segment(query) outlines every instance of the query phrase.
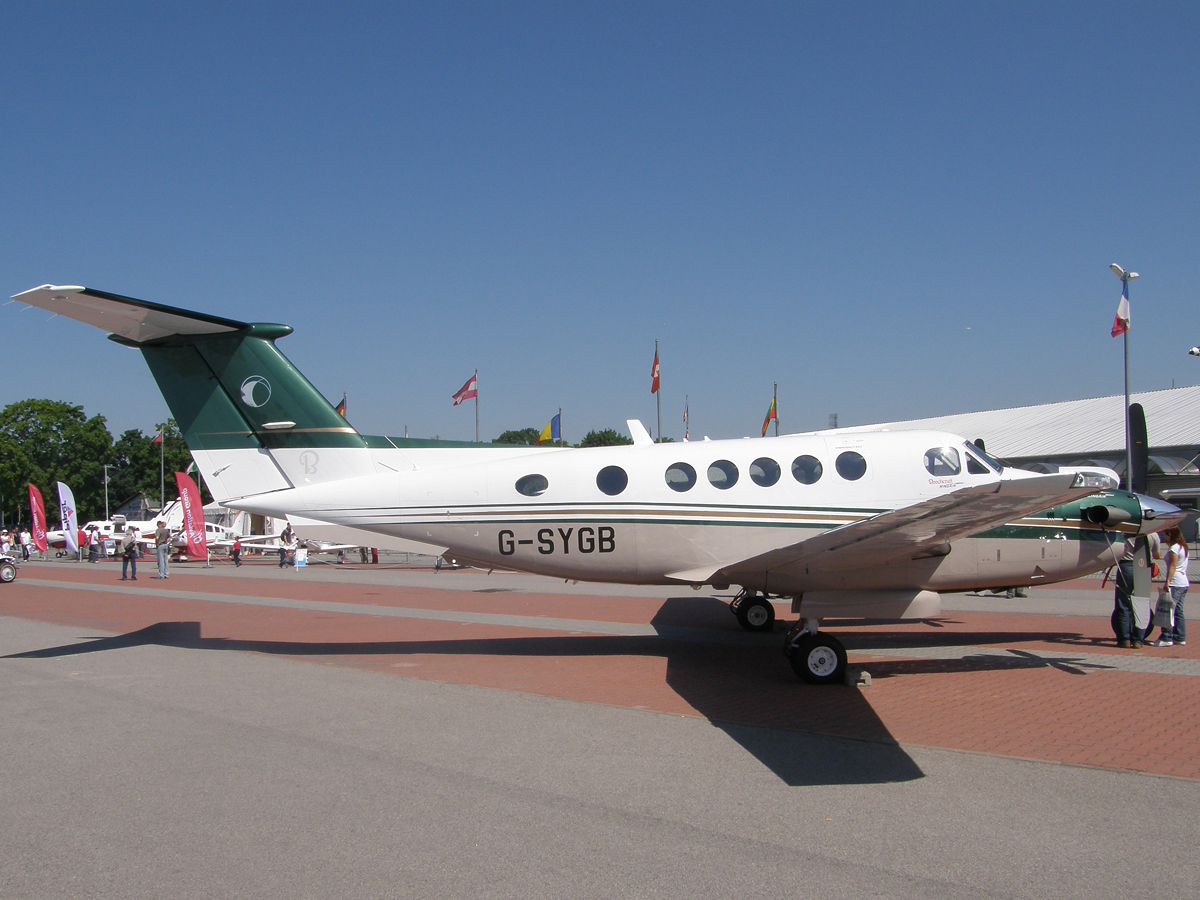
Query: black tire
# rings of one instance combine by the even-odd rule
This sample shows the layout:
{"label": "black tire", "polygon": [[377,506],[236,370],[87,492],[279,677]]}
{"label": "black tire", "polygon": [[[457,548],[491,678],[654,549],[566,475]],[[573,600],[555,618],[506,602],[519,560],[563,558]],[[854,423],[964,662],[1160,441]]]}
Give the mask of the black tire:
{"label": "black tire", "polygon": [[840,683],[845,677],[847,658],[845,648],[839,640],[831,636],[819,633],[815,635],[807,635],[799,641],[790,659],[793,669],[800,678],[809,684],[823,684]]}
{"label": "black tire", "polygon": [[14,565],[10,563],[5,563],[0,566],[0,583],[10,583],[16,578],[16,569]]}
{"label": "black tire", "polygon": [[773,605],[765,598],[756,596],[746,598],[740,602],[736,610],[736,616],[739,623],[745,630],[753,632],[768,632],[774,629],[775,617],[775,611]]}

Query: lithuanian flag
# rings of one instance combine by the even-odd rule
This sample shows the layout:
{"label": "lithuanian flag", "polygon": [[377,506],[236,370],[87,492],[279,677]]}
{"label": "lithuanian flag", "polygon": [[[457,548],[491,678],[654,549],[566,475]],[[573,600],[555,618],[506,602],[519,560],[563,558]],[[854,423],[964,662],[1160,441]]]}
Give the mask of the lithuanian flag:
{"label": "lithuanian flag", "polygon": [[773,398],[770,405],[762,426],[761,436],[765,436],[768,428],[769,423],[773,420],[777,420],[777,411],[775,398]]}

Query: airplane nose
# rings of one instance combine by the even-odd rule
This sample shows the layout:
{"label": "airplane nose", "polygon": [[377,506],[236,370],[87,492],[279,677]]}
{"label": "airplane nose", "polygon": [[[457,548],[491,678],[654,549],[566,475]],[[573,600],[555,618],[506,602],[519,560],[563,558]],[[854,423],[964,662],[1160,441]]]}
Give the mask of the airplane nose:
{"label": "airplane nose", "polygon": [[1142,512],[1142,523],[1138,533],[1145,535],[1154,532],[1158,532],[1175,525],[1182,521],[1186,515],[1185,511],[1166,501],[1145,495],[1138,494],[1138,498]]}

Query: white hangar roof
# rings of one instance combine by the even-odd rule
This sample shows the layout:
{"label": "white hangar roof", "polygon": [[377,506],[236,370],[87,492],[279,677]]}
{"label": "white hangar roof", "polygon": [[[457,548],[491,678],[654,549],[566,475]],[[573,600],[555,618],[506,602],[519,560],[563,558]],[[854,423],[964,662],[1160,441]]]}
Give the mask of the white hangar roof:
{"label": "white hangar roof", "polygon": [[[1007,409],[958,414],[914,420],[848,427],[838,431],[943,430],[958,434],[970,440],[983,439],[990,455],[1013,459],[1124,454],[1125,440],[1122,410],[1124,394],[1118,395]],[[1140,403],[1145,411],[1149,448],[1200,447],[1200,385],[1131,394],[1131,403]]]}

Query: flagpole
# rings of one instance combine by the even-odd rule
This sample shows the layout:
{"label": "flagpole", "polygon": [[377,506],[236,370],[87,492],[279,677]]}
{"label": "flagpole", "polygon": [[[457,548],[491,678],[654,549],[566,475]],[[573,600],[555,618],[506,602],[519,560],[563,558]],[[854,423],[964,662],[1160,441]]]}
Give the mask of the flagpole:
{"label": "flagpole", "polygon": [[774,424],[775,428],[775,436],[779,437],[779,421],[777,403],[777,382],[774,383],[773,403],[773,407],[775,411],[775,420]]}
{"label": "flagpole", "polygon": [[[1133,441],[1129,435],[1129,328],[1124,333],[1124,352],[1126,352],[1126,409],[1124,409],[1124,419],[1126,419],[1126,491],[1133,491]],[[1127,283],[1126,289],[1128,293],[1129,288]]]}
{"label": "flagpole", "polygon": [[475,373],[475,405],[476,443],[479,443],[479,408],[478,385],[478,371],[476,368]]}
{"label": "flagpole", "polygon": [[[1130,416],[1129,355],[1128,339],[1131,318],[1128,305],[1128,288],[1129,282],[1138,278],[1138,273],[1128,271],[1113,262],[1109,267],[1122,282],[1122,301],[1118,308],[1118,320],[1123,310],[1125,315],[1123,336],[1124,366],[1124,408],[1123,413],[1125,433],[1126,489],[1133,492],[1132,448]],[[1114,337],[1116,326],[1114,323]]]}
{"label": "flagpole", "polygon": [[159,513],[161,516],[165,502],[164,469],[165,426],[160,432],[160,502]]}
{"label": "flagpole", "polygon": [[559,431],[560,449],[564,446],[563,432],[562,427],[562,420],[561,416],[562,408],[561,405],[558,409],[559,427]]}
{"label": "flagpole", "polygon": [[[656,393],[657,416],[658,438],[658,442],[662,443],[661,408],[661,375],[659,375],[659,389]],[[658,341],[656,338],[655,347],[655,359],[657,363],[659,358],[658,353]]]}

